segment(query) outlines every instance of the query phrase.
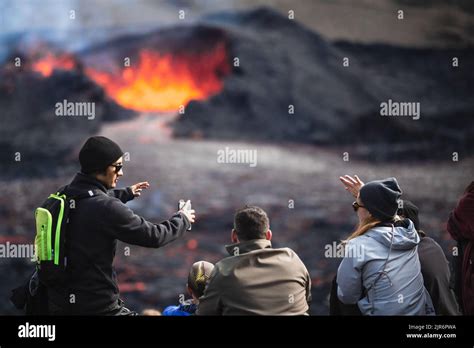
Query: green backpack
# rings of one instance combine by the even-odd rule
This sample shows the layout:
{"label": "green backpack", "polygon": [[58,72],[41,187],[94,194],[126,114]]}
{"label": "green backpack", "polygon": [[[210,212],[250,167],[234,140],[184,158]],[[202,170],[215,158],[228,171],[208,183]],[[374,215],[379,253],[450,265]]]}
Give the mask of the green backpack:
{"label": "green backpack", "polygon": [[74,209],[78,200],[97,195],[99,190],[90,190],[83,194],[72,196],[67,194],[68,186],[65,186],[55,193],[50,195],[42,205],[36,209],[35,213],[36,229],[35,243],[36,265],[38,270],[39,280],[47,286],[54,286],[61,285],[65,280],[65,272],[67,265],[66,245],[67,239],[67,227],[70,211]]}

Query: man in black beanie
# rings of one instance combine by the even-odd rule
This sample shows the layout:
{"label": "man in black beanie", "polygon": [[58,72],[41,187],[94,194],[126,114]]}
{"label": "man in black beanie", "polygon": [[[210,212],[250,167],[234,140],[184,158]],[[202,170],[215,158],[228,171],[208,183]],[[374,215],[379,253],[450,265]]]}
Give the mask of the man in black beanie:
{"label": "man in black beanie", "polygon": [[117,144],[106,137],[95,136],[88,139],[80,151],[79,156],[81,171],[65,189],[67,197],[89,196],[75,202],[74,209],[69,209],[69,221],[67,228],[66,256],[67,260],[67,284],[59,289],[48,289],[50,314],[107,315],[132,315],[136,313],[125,308],[119,297],[119,290],[113,264],[117,244],[117,240],[130,244],[153,248],[161,247],[183,236],[195,219],[195,213],[188,204],[169,219],[159,224],[152,223],[135,214],[125,203],[139,196],[142,190],[149,187],[148,182],[142,182],[123,189],[115,189],[118,180],[123,174],[123,152]]}

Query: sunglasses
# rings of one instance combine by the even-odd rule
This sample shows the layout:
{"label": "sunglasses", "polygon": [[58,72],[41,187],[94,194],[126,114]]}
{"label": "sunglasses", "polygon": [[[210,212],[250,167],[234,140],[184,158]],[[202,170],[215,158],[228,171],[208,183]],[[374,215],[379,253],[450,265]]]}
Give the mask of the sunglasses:
{"label": "sunglasses", "polygon": [[352,204],[352,206],[355,212],[357,212],[359,208],[365,208],[364,206],[360,204],[356,201],[355,200]]}
{"label": "sunglasses", "polygon": [[112,164],[109,166],[115,167],[115,172],[116,174],[120,172],[120,170],[123,168],[123,164]]}

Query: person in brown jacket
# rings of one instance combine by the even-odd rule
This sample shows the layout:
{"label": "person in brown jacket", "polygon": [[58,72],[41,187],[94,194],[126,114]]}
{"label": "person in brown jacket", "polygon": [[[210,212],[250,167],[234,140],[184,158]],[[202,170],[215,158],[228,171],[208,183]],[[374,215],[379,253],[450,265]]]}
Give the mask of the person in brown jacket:
{"label": "person in brown jacket", "polygon": [[246,206],[236,212],[234,219],[234,228],[231,234],[232,245],[225,246],[230,256],[223,259],[216,264],[203,295],[199,300],[197,315],[307,315],[311,298],[311,282],[309,274],[304,264],[293,250],[286,248],[273,249],[271,243],[272,233],[269,227],[269,220],[267,214],[261,208],[254,206]]}

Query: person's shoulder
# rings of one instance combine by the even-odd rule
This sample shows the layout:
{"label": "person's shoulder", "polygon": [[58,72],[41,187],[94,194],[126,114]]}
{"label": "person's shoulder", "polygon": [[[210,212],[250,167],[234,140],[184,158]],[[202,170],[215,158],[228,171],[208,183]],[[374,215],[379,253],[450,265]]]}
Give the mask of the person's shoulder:
{"label": "person's shoulder", "polygon": [[433,245],[439,246],[439,245],[434,239],[430,237],[425,235],[426,236],[421,237],[420,240],[420,244]]}
{"label": "person's shoulder", "polygon": [[376,246],[378,243],[371,235],[377,233],[374,229],[371,229],[364,234],[351,239],[346,242],[346,247],[350,246],[353,247],[357,247],[363,245],[367,247],[368,246],[372,245]]}
{"label": "person's shoulder", "polygon": [[291,257],[295,258],[300,259],[298,255],[294,250],[289,247],[282,247],[280,248],[276,248],[270,249],[274,251],[273,252],[285,254]]}
{"label": "person's shoulder", "polygon": [[364,234],[351,239],[345,242],[344,249],[344,256],[355,260],[359,263],[363,263],[367,261],[367,258],[370,258],[369,255],[376,255],[381,252],[385,253],[388,248],[376,239],[371,236],[371,231],[374,230],[370,230]]}
{"label": "person's shoulder", "polygon": [[108,208],[108,201],[106,193],[98,189],[76,189],[68,191],[68,198],[75,202],[77,209],[83,209],[92,210],[96,213],[104,214]]}
{"label": "person's shoulder", "polygon": [[421,237],[418,247],[419,252],[421,248],[422,249],[428,249],[439,252],[440,253],[444,255],[443,249],[442,248],[433,238],[426,236],[422,238]]}
{"label": "person's shoulder", "polygon": [[234,260],[236,256],[227,256],[215,263],[213,270],[211,274],[213,276],[215,276],[221,274],[223,270],[227,269],[228,268],[233,264],[234,264],[235,260]]}
{"label": "person's shoulder", "polygon": [[292,249],[288,247],[283,247],[281,248],[271,249],[281,255],[277,255],[283,260],[285,259],[280,257],[282,256],[282,255],[287,257],[287,261],[288,260],[294,264],[295,264],[299,265],[302,269],[306,270],[306,267],[304,263],[296,252]]}
{"label": "person's shoulder", "polygon": [[215,263],[214,268],[211,274],[211,279],[215,283],[221,281],[226,281],[229,277],[233,278],[235,274],[234,273],[237,268],[241,268],[245,265],[248,265],[248,259],[258,257],[254,254],[248,253],[241,253],[243,254],[230,255],[222,259]]}

